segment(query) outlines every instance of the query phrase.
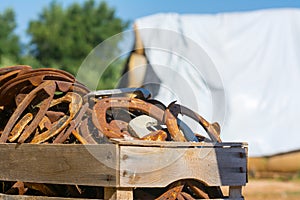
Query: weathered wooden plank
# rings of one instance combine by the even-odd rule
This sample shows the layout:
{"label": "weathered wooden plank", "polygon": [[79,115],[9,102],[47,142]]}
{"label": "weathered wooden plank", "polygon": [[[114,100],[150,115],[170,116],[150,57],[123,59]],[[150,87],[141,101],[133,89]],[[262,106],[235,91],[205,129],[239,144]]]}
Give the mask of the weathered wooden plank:
{"label": "weathered wooden plank", "polygon": [[116,190],[116,188],[114,187],[105,187],[104,190],[104,199],[107,200],[112,199],[114,197]]}
{"label": "weathered wooden plank", "polygon": [[[10,195],[0,194],[0,200],[97,200],[95,199],[90,199],[74,198],[70,198],[54,197],[36,196],[17,195]],[[226,198],[224,199],[213,199],[216,200],[244,200],[244,198]],[[119,200],[124,200],[124,198],[119,198]],[[105,198],[103,199],[107,200],[110,198]]]}
{"label": "weathered wooden plank", "polygon": [[128,64],[129,69],[127,73],[128,73],[128,87],[140,87],[142,84],[143,86],[144,77],[146,72],[147,66],[147,61],[144,55],[141,55],[136,53],[132,53],[130,56]]}
{"label": "weathered wooden plank", "polygon": [[[0,200],[76,200],[74,199],[79,200],[92,200],[94,199],[90,199],[76,198],[71,198],[55,197],[38,196],[19,195],[9,195],[1,194],[0,192]],[[95,198],[94,200],[97,200]]]}
{"label": "weathered wooden plank", "polygon": [[[207,143],[202,146],[190,146],[186,149],[186,145],[178,143],[176,149],[172,141],[164,146],[153,146],[142,142],[128,147],[129,141],[123,145],[124,141],[117,144],[89,145],[35,144],[0,144],[0,180],[18,180],[26,182],[89,185],[121,188],[118,194],[116,190],[114,195],[129,195],[131,192],[122,192],[124,188],[143,187],[164,187],[177,180],[190,178],[199,180],[210,186],[219,186],[223,185],[236,186],[243,186],[247,181],[247,149],[244,143],[224,143],[212,145]],[[234,144],[241,145],[239,147]]]}
{"label": "weathered wooden plank", "polygon": [[242,198],[242,186],[230,186],[229,189],[229,198]]}
{"label": "weathered wooden plank", "polygon": [[107,200],[133,200],[133,188],[104,188],[104,199]]}
{"label": "weathered wooden plank", "polygon": [[116,173],[118,153],[116,145],[111,144],[95,145],[86,145],[38,144],[23,144],[19,145],[13,144],[0,144],[0,180],[12,181],[17,180],[27,182],[45,183],[64,184],[92,185],[95,186],[115,186],[117,183]]}
{"label": "weathered wooden plank", "polygon": [[143,44],[138,28],[136,24],[134,24],[135,40],[135,44],[134,51],[139,54],[142,55],[144,55],[144,48]]}
{"label": "weathered wooden plank", "polygon": [[213,200],[244,200],[243,196],[242,198],[231,198],[217,199],[210,199]]}
{"label": "weathered wooden plank", "polygon": [[246,152],[245,148],[169,148],[149,147],[147,148],[135,146],[120,146],[120,187],[164,187],[177,180],[191,178],[203,181],[207,185],[212,186],[231,185],[235,186],[245,185],[247,181],[247,160],[245,156]]}
{"label": "weathered wooden plank", "polygon": [[197,142],[179,142],[171,141],[173,142],[157,141],[151,141],[133,140],[115,139],[111,139],[112,142],[123,146],[133,146],[152,147],[201,147],[206,148],[204,147],[213,148],[211,147],[218,148],[244,148],[248,147],[248,144],[244,142],[227,142],[217,143]]}

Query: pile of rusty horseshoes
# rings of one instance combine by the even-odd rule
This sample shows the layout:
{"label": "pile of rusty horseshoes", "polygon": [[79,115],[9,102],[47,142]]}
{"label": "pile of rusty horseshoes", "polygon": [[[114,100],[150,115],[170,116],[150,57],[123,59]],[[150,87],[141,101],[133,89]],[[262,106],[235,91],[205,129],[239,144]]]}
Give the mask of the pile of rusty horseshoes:
{"label": "pile of rusty horseshoes", "polygon": [[[171,141],[202,141],[221,142],[220,135],[220,126],[216,123],[211,124],[198,114],[187,108],[176,103],[172,103],[167,107],[156,100],[150,99],[150,94],[147,90],[140,88],[130,88],[102,91],[91,92],[88,88],[79,82],[70,74],[61,70],[45,68],[37,69],[33,69],[29,66],[13,66],[0,69],[0,143],[62,143],[67,144],[71,143],[92,144],[108,143],[111,138],[120,138],[134,140]],[[193,199],[201,196],[201,198],[209,197],[209,192],[204,193],[201,187],[191,181],[177,183],[157,199],[176,199],[178,195],[184,199]],[[194,134],[183,122],[179,123],[178,114],[185,115],[193,119],[201,125],[207,133],[208,138],[198,134]],[[146,130],[144,134],[138,134],[139,130],[132,121],[143,117],[153,122],[152,127]],[[192,192],[194,197],[182,191],[185,184]],[[29,189],[31,184],[26,184]],[[0,191],[4,193],[8,191]]]}

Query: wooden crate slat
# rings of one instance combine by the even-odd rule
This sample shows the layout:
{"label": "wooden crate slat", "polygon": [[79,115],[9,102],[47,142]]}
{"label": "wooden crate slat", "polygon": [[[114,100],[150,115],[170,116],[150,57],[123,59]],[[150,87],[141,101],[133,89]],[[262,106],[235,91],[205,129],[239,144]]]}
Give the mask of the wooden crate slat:
{"label": "wooden crate slat", "polygon": [[0,144],[0,180],[4,180],[11,181],[18,180],[26,182],[65,184],[92,185],[95,186],[115,186],[117,183],[116,172],[118,151],[116,145],[111,144],[95,145],[78,145],[48,144],[23,144],[19,145],[13,144]]}
{"label": "wooden crate slat", "polygon": [[[238,197],[241,193],[240,187],[247,183],[247,143],[221,143],[217,144],[205,143],[194,143],[166,142],[162,143],[126,141],[120,141],[116,140],[113,144],[90,145],[39,144],[0,144],[0,180],[16,181],[17,180],[27,182],[62,184],[101,186],[108,188],[115,188],[115,192],[110,194],[121,196],[133,196],[130,188],[147,187],[165,187],[175,181],[182,179],[195,179],[201,181],[210,186],[230,186],[231,190],[231,197],[228,199],[244,199]],[[0,195],[0,199],[20,199],[20,196],[15,197],[10,195]],[[43,197],[21,196],[23,200],[42,199],[46,199]],[[64,200],[65,198],[55,198]]]}
{"label": "wooden crate slat", "polygon": [[[71,198],[55,197],[38,196],[21,195],[9,195],[1,194],[0,192],[0,200],[92,200],[94,199],[75,198]],[[97,200],[95,198],[94,200]]]}
{"label": "wooden crate slat", "polygon": [[110,188],[106,187],[105,189],[104,187],[104,199],[107,200],[122,200],[124,199],[129,200],[133,200],[133,188]]}
{"label": "wooden crate slat", "polygon": [[164,187],[176,180],[191,178],[201,180],[206,184],[211,186],[234,185],[245,185],[247,181],[247,160],[244,156],[246,152],[246,148],[170,148],[148,147],[147,148],[135,146],[120,146],[120,187]]}
{"label": "wooden crate slat", "polygon": [[248,144],[244,142],[227,142],[217,143],[197,142],[179,142],[171,141],[173,142],[157,141],[150,141],[134,140],[114,139],[112,139],[113,142],[122,146],[133,146],[152,147],[175,147],[173,148],[182,147],[194,147],[213,148],[244,148],[248,147]]}
{"label": "wooden crate slat", "polygon": [[[70,198],[54,197],[36,196],[18,195],[9,195],[1,194],[0,192],[0,200],[95,200],[97,199],[92,199],[74,198]],[[244,198],[227,198],[223,199],[217,198],[219,199],[212,199],[215,200],[244,200]],[[124,200],[124,198],[119,199],[122,200]]]}

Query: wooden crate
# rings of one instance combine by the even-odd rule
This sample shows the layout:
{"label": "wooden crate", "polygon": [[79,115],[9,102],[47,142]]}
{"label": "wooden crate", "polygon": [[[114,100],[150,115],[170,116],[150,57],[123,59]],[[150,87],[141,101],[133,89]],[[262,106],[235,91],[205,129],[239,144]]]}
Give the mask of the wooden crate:
{"label": "wooden crate", "polygon": [[[103,186],[105,199],[133,199],[133,188],[150,188],[165,187],[171,183],[183,179],[195,179],[200,181],[209,186],[228,186],[229,190],[229,199],[243,199],[242,194],[242,187],[247,183],[247,144],[243,143],[228,143],[212,144],[208,143],[168,142],[130,141],[115,140],[112,144],[89,145],[69,144],[0,144],[0,180],[7,181],[19,181],[40,183]],[[0,199],[69,199],[67,198],[53,198],[5,195],[0,195]]]}

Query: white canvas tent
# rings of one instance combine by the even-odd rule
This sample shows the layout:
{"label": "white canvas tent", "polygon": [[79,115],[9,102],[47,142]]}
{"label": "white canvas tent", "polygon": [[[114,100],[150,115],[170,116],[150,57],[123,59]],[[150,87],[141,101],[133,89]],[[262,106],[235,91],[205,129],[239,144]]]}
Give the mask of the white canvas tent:
{"label": "white canvas tent", "polygon": [[249,143],[249,156],[261,156],[300,149],[300,135],[298,123],[300,115],[300,10],[294,9],[276,9],[237,13],[228,13],[212,15],[180,15],[172,13],[164,14],[158,14],[135,20],[136,36],[136,49],[129,61],[129,82],[127,86],[149,86],[156,98],[167,104],[175,100],[196,110],[210,121],[219,121],[222,127],[221,138],[225,141],[245,141]]}

